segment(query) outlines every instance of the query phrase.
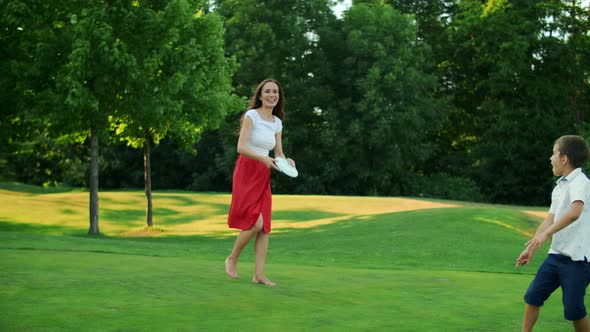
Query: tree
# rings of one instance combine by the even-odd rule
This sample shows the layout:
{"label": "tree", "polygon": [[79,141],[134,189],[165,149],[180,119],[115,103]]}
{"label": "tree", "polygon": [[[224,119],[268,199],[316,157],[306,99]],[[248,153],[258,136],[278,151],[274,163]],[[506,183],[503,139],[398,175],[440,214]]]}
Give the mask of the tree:
{"label": "tree", "polygon": [[79,8],[68,15],[69,22],[63,22],[71,28],[71,49],[67,56],[67,63],[58,71],[57,84],[58,91],[65,96],[65,110],[54,112],[63,131],[72,133],[79,138],[90,137],[90,234],[99,234],[98,178],[99,168],[99,136],[105,136],[110,120],[122,106],[120,94],[126,87],[126,79],[130,74],[127,64],[132,60],[125,53],[126,47],[116,35],[118,27],[123,24],[122,20],[125,4],[120,2],[108,3],[104,2],[82,3]]}
{"label": "tree", "polygon": [[[90,220],[89,234],[98,234],[98,197],[97,164],[98,138],[100,128],[106,128],[106,117],[105,110],[99,107],[98,100],[109,96],[93,96],[88,93],[89,80],[82,73],[89,64],[83,60],[85,54],[90,53],[90,47],[100,44],[106,31],[100,27],[94,31],[88,27],[92,25],[89,20],[78,23],[76,13],[80,11],[82,3],[77,1],[50,3],[35,1],[2,2],[3,11],[2,19],[7,45],[11,47],[2,52],[9,58],[3,69],[13,81],[3,81],[3,86],[8,86],[7,92],[13,95],[15,102],[9,114],[12,123],[19,123],[21,130],[27,125],[40,137],[50,137],[61,136],[69,140],[82,140],[91,135]],[[81,37],[83,31],[87,31],[87,38]],[[97,11],[94,15],[101,15],[102,11]],[[112,57],[103,61],[113,61]],[[19,137],[26,139],[26,134]],[[111,45],[100,45],[107,48]]]}
{"label": "tree", "polygon": [[544,25],[543,29],[544,35],[541,41],[546,41],[550,45],[559,46],[561,55],[569,59],[562,73],[567,82],[570,102],[571,115],[575,122],[576,128],[578,133],[585,131],[588,122],[587,115],[590,110],[590,23],[590,7],[582,5],[583,1],[575,0],[570,1],[554,0],[543,2],[538,6],[546,10],[546,17],[543,21]]}
{"label": "tree", "polygon": [[416,21],[418,28],[417,34],[419,39],[425,42],[434,48],[445,46],[440,37],[444,38],[444,29],[451,21],[453,16],[457,1],[437,0],[387,0],[383,2],[389,4],[402,13],[411,15]]}
{"label": "tree", "polygon": [[203,8],[184,0],[172,0],[167,2],[157,1],[144,1],[128,7],[116,38],[125,46],[121,56],[130,59],[125,65],[129,75],[126,79],[125,87],[117,95],[124,107],[117,109],[112,120],[116,135],[131,146],[143,148],[145,191],[147,201],[146,218],[147,226],[153,226],[151,188],[151,153],[153,144],[157,144],[163,137],[170,136],[187,149],[192,149],[192,145],[198,141],[204,129],[216,127],[227,113],[235,109],[236,101],[231,95],[231,76],[234,64],[225,57],[223,45],[223,27],[220,17],[215,13],[204,14]]}
{"label": "tree", "polygon": [[[285,123],[283,139],[284,150],[287,155],[294,158],[301,169],[305,169],[296,182],[284,177],[276,177],[273,181],[273,191],[306,192],[313,190],[322,192],[321,183],[317,178],[322,166],[318,161],[318,155],[322,154],[322,148],[317,140],[321,131],[322,118],[318,107],[329,98],[328,88],[322,84],[327,61],[319,45],[321,30],[336,19],[330,7],[330,0],[291,0],[287,1],[267,0],[217,0],[215,11],[224,17],[226,30],[225,43],[228,54],[235,57],[239,66],[233,78],[233,84],[239,96],[250,97],[259,82],[269,77],[279,80],[285,93]],[[224,142],[224,148],[215,155],[207,158],[216,160],[216,169],[211,170],[212,174],[225,174],[219,178],[231,178],[231,170],[235,161],[237,136],[233,134],[237,130],[239,113],[228,117],[224,126],[216,133],[220,140]],[[314,143],[314,148],[310,150],[309,145]]]}
{"label": "tree", "polygon": [[357,194],[390,195],[408,194],[408,179],[417,174],[415,166],[428,158],[432,152],[432,145],[424,139],[429,132],[437,129],[444,114],[444,106],[433,98],[437,78],[429,73],[430,61],[428,47],[417,42],[416,32],[417,28],[410,18],[401,14],[389,5],[355,3],[344,15],[341,33],[333,32],[335,39],[325,45],[333,63],[332,77],[337,101],[325,107],[326,127],[322,140],[332,147],[332,153],[325,157],[325,177],[329,179],[329,187],[340,189],[340,193]]}
{"label": "tree", "polygon": [[496,203],[543,204],[547,202],[546,193],[551,187],[551,174],[539,166],[546,163],[550,147],[555,139],[564,133],[573,131],[573,123],[564,118],[564,110],[570,109],[568,98],[573,94],[564,80],[573,54],[567,55],[561,51],[561,42],[546,34],[547,12],[538,1],[489,1],[485,3],[473,0],[461,3],[457,14],[448,28],[449,41],[451,53],[447,56],[448,77],[452,80],[447,89],[452,96],[453,110],[445,127],[448,146],[458,147],[464,154],[463,165],[457,164],[454,171],[466,171],[471,174],[488,197]]}
{"label": "tree", "polygon": [[[6,117],[15,121],[28,118],[37,118],[51,130],[51,134],[69,142],[90,140],[90,234],[98,234],[98,203],[99,139],[106,140],[110,131],[114,129],[115,137],[145,148],[146,192],[148,199],[148,224],[151,224],[151,197],[149,169],[149,156],[152,143],[167,135],[173,136],[186,147],[190,148],[204,128],[215,126],[227,111],[235,107],[235,100],[230,96],[232,63],[224,57],[221,20],[214,14],[203,14],[203,7],[183,1],[115,1],[51,3],[20,1],[2,4],[8,13],[2,16],[2,23],[7,25],[8,36],[3,37],[15,50],[3,49],[14,62],[1,66],[16,82],[14,86],[2,79],[2,85],[15,94],[17,108]],[[30,104],[32,108],[28,117],[26,109]]]}

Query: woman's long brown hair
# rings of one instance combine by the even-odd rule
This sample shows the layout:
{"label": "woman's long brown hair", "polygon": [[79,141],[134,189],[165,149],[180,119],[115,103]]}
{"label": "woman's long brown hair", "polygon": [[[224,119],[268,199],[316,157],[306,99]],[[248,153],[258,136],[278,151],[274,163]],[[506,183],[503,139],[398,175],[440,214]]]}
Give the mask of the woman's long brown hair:
{"label": "woman's long brown hair", "polygon": [[[284,106],[285,102],[282,88],[280,84],[277,80],[271,79],[266,79],[257,86],[256,91],[250,100],[246,112],[251,109],[256,109],[262,107],[262,102],[260,98],[264,85],[270,82],[277,84],[279,91],[279,100],[277,104],[273,109],[272,114],[277,117],[283,121],[284,117]],[[245,115],[245,112],[240,119],[240,126],[241,128],[242,121]]]}

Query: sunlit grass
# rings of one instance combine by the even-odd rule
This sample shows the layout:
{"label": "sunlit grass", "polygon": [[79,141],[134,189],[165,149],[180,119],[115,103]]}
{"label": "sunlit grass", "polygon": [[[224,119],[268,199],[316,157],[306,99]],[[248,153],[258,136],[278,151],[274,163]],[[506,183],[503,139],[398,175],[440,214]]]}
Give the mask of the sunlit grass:
{"label": "sunlit grass", "polygon": [[[154,227],[145,227],[145,198],[141,191],[100,192],[102,237],[87,237],[88,192],[46,193],[42,190],[8,190],[0,185],[0,199],[3,203],[0,213],[0,311],[11,314],[0,319],[0,330],[14,331],[118,331],[180,331],[187,330],[228,331],[232,330],[259,331],[360,330],[399,331],[518,331],[523,308],[522,296],[544,256],[539,252],[531,266],[514,269],[515,258],[541,220],[543,208],[537,208],[401,198],[274,195],[274,218],[266,273],[280,284],[274,289],[250,284],[254,258],[251,244],[243,253],[239,265],[240,280],[227,280],[222,262],[231,249],[237,231],[227,229],[226,220],[230,195],[213,193],[154,192]],[[570,329],[570,324],[563,319],[560,294],[556,293],[544,307],[537,331],[558,331]]]}
{"label": "sunlit grass", "polygon": [[[390,197],[295,196],[287,195],[275,195],[273,199],[273,232],[279,232],[297,228],[311,228],[335,223],[350,219],[365,220],[379,214],[418,210],[475,206],[486,206],[456,202]],[[31,224],[46,226],[43,232],[54,234],[69,234],[85,232],[88,228],[88,192],[45,193],[40,190],[33,190],[27,187],[27,191],[19,191],[0,189],[0,200],[6,208],[0,209],[0,221],[14,229]],[[228,231],[226,223],[231,194],[172,192],[153,192],[153,221],[158,230],[151,235],[200,235],[233,236],[232,232]],[[99,193],[99,224],[101,232],[105,235],[123,235],[132,236],[145,235],[144,229],[147,224],[145,214],[146,198],[141,191],[112,191]],[[528,210],[531,219],[539,218]],[[519,230],[527,234],[527,230]]]}
{"label": "sunlit grass", "polygon": [[[313,266],[296,263],[283,263],[274,258],[279,254],[271,250],[267,273],[280,284],[272,289],[251,284],[249,278],[253,271],[252,258],[248,256],[240,265],[242,278],[234,280],[225,279],[222,266],[224,251],[231,245],[228,240],[217,244],[217,253],[191,255],[182,253],[182,248],[190,247],[196,252],[201,243],[198,237],[183,244],[176,243],[171,250],[168,243],[158,244],[159,237],[147,242],[122,242],[115,240],[59,237],[55,238],[39,235],[35,240],[59,241],[62,245],[61,250],[36,250],[0,249],[0,297],[0,311],[11,314],[3,319],[0,326],[5,330],[34,331],[38,330],[67,331],[82,329],[86,331],[112,331],[123,330],[146,331],[206,330],[225,331],[235,330],[254,331],[350,330],[409,331],[517,331],[522,313],[522,294],[533,276],[527,274],[476,272],[411,268],[371,269],[344,267],[335,262]],[[557,331],[569,328],[569,324],[562,319],[559,296],[555,296],[547,303],[537,331]],[[20,242],[34,241],[23,234]],[[92,251],[81,249],[80,245],[95,247]],[[382,258],[395,261],[397,256]],[[277,235],[277,245],[282,239]],[[306,256],[313,263],[313,256]]]}

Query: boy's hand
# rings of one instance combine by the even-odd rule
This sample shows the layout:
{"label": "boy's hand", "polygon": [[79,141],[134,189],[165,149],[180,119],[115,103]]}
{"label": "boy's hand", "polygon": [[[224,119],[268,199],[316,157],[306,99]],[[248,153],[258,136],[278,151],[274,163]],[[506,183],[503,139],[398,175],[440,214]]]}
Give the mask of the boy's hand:
{"label": "boy's hand", "polygon": [[532,259],[535,250],[531,247],[527,246],[519,256],[517,259],[516,265],[515,267],[517,268],[521,266],[521,265],[525,265],[529,263]]}

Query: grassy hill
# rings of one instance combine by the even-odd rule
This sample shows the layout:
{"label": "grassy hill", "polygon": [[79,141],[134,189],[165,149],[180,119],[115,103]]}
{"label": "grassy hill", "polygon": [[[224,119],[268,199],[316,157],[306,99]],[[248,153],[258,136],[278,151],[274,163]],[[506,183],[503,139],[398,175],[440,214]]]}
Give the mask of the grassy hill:
{"label": "grassy hill", "polygon": [[[226,194],[174,192],[155,192],[154,197],[156,231],[144,229],[144,196],[140,191],[100,192],[101,237],[92,238],[85,236],[88,226],[88,193],[73,191],[47,193],[39,188],[4,183],[0,188],[0,276],[0,331],[230,331],[370,330],[397,331],[519,331],[523,306],[522,297],[544,255],[538,252],[532,265],[516,270],[514,263],[525,242],[541,220],[539,216],[546,209],[398,198],[278,195],[274,197],[273,227],[266,273],[279,284],[275,289],[249,283],[253,268],[253,250],[251,245],[244,251],[239,265],[240,279],[231,281],[224,276],[223,261],[230,251],[237,233],[225,225],[230,196]],[[570,324],[563,320],[559,291],[550,300],[542,312],[537,331],[570,330]]]}

